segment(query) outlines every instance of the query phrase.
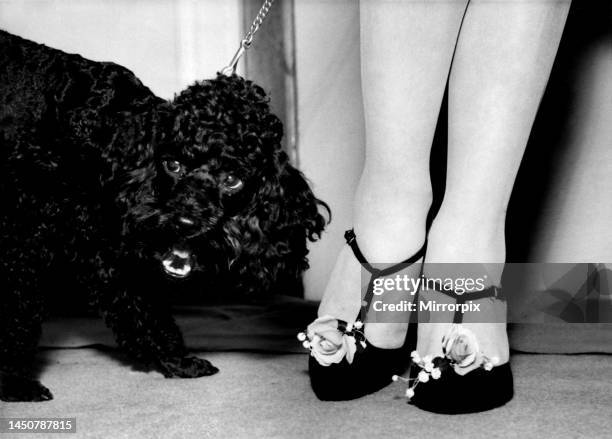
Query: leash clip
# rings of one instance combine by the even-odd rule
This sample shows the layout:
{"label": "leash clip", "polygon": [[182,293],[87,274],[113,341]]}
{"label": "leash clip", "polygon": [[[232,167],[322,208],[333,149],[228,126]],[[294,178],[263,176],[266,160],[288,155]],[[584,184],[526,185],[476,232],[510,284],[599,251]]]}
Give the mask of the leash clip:
{"label": "leash clip", "polygon": [[242,40],[238,49],[235,53],[231,60],[229,64],[221,70],[221,74],[226,75],[224,76],[229,76],[233,75],[236,71],[237,65],[240,59],[243,55],[250,45],[246,40]]}

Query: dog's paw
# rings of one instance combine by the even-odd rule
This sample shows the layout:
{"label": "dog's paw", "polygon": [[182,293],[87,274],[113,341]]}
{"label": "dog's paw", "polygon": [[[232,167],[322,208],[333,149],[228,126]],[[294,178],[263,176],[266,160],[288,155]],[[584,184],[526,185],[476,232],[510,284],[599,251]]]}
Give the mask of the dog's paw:
{"label": "dog's paw", "polygon": [[24,402],[28,401],[32,402],[53,400],[53,396],[49,389],[36,380],[17,375],[0,373],[0,400],[8,402]]}
{"label": "dog's paw", "polygon": [[194,378],[216,374],[220,370],[212,365],[209,361],[195,357],[177,357],[158,361],[160,370],[166,378]]}

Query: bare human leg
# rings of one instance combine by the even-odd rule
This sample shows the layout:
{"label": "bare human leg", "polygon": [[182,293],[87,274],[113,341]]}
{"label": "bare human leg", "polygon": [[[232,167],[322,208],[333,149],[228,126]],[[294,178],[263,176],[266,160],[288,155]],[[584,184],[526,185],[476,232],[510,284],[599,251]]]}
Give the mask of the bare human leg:
{"label": "bare human leg", "polygon": [[[485,263],[489,285],[499,285],[505,254],[505,238],[504,234],[506,210],[515,179],[539,104],[547,83],[570,6],[570,0],[509,0],[504,2],[487,0],[472,0],[468,7],[460,35],[449,83],[449,134],[447,187],[443,204],[429,234],[427,263]],[[485,304],[490,309],[491,323],[469,323],[470,315],[464,317],[465,326],[476,334],[481,351],[491,357],[498,357],[501,365],[509,360],[509,350],[505,319],[506,310],[504,301],[495,301]],[[418,330],[418,350],[421,355],[429,354],[434,356],[442,354],[441,338],[449,329],[450,323],[422,323]],[[422,296],[442,302],[454,301],[438,292],[428,291]]]}

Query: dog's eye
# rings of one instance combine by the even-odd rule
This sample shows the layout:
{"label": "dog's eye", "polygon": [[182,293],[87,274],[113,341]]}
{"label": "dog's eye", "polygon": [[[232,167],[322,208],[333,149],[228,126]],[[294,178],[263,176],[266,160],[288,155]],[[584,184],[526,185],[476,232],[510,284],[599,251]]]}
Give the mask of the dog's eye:
{"label": "dog's eye", "polygon": [[243,186],[243,182],[239,178],[234,176],[235,175],[228,174],[223,178],[222,183],[225,188],[234,191],[232,190],[237,190],[241,188]]}
{"label": "dog's eye", "polygon": [[174,174],[180,174],[183,168],[180,162],[179,162],[175,160],[166,160],[163,162],[164,168],[165,168],[167,172]]}

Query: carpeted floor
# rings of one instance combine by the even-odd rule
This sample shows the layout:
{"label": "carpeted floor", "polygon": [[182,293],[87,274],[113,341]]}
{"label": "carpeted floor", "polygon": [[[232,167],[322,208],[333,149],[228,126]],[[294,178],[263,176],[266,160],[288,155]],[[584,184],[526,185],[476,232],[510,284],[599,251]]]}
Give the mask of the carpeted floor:
{"label": "carpeted floor", "polygon": [[[68,437],[111,438],[355,438],[359,437],[424,438],[612,438],[612,325],[524,325],[511,328],[511,343],[516,352],[512,359],[515,376],[516,397],[509,405],[490,412],[459,416],[434,415],[408,405],[402,397],[403,387],[392,385],[373,395],[351,402],[320,402],[311,392],[306,371],[307,357],[294,335],[313,318],[317,304],[286,298],[270,302],[196,308],[188,307],[176,309],[187,343],[194,350],[207,350],[203,355],[222,370],[216,376],[193,380],[166,380],[159,373],[134,370],[115,349],[110,333],[99,320],[78,318],[53,320],[45,326],[41,355],[41,379],[54,392],[55,400],[43,403],[0,404],[0,417],[76,417],[77,433]],[[17,434],[16,439],[25,439],[29,435]],[[0,433],[0,439],[12,436]]]}
{"label": "carpeted floor", "polygon": [[[89,438],[328,438],[384,437],[401,438],[608,438],[612,437],[612,358],[607,355],[514,355],[513,362],[516,378],[516,397],[507,406],[485,413],[456,416],[433,415],[406,404],[401,395],[402,389],[393,385],[375,394],[351,402],[320,402],[310,391],[306,369],[307,355],[234,352],[214,352],[204,355],[222,370],[216,376],[194,380],[167,380],[155,372],[142,373],[123,366],[113,350],[83,349],[49,349],[40,353],[47,363],[41,379],[54,391],[55,400],[44,403],[3,404],[0,417],[75,417],[78,432],[70,437]],[[19,434],[14,438],[25,439],[29,435]]]}

